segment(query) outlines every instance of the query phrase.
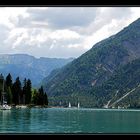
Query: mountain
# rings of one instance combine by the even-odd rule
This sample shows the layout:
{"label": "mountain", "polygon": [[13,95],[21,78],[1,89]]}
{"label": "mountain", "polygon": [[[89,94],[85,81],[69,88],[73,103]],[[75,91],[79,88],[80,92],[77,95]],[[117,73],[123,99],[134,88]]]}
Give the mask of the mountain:
{"label": "mountain", "polygon": [[[109,105],[110,106],[115,102],[114,106],[119,106],[117,105],[124,106],[131,106],[129,107],[139,106],[140,108],[140,93],[139,95],[140,89],[140,59],[136,59],[121,67],[113,73],[113,75],[105,82],[100,86],[93,89],[92,87],[90,93],[95,95],[98,100],[100,97],[100,103],[99,101],[97,106],[103,106],[109,102],[108,106]],[[121,100],[119,99],[128,94],[129,96],[127,96]],[[120,100],[118,103],[115,101]],[[131,91],[131,93],[129,94],[128,93]]]}
{"label": "mountain", "polygon": [[38,85],[45,76],[49,75],[51,71],[57,68],[60,68],[73,60],[73,58],[66,59],[58,58],[44,58],[46,57],[36,58],[35,57],[25,54],[15,54],[11,55],[5,54],[1,54],[0,57],[0,73],[3,73],[4,76],[7,76],[8,72],[9,74],[10,72],[14,79],[18,76],[23,80],[26,76],[26,78],[30,78],[34,86]]}
{"label": "mountain", "polygon": [[[69,101],[74,105],[79,101],[83,107],[103,107],[106,102],[113,96],[112,92],[114,92],[115,88],[111,90],[113,91],[108,95],[103,89],[99,92],[98,90],[107,82],[111,79],[114,74],[121,69],[126,69],[122,67],[124,67],[128,64],[140,58],[140,18],[135,21],[118,33],[104,40],[103,40],[96,44],[88,51],[62,68],[55,72],[55,76],[50,75],[43,82],[44,83],[44,87],[49,96],[50,104],[53,105],[58,105],[61,100],[63,105],[67,105]],[[124,94],[125,90],[118,90],[120,96]],[[126,74],[126,75],[129,73],[123,73],[120,78],[122,81],[121,77]],[[124,81],[127,82],[129,81]]]}

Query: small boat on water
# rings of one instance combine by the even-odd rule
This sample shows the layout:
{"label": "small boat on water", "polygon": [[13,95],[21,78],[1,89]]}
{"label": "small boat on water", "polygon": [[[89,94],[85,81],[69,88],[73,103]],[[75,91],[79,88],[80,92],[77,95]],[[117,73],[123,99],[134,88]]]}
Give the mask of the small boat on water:
{"label": "small boat on water", "polygon": [[67,107],[71,108],[71,103],[69,101],[69,106]]}
{"label": "small boat on water", "polygon": [[10,110],[11,108],[12,107],[6,104],[4,104],[0,106],[0,109],[3,110]]}
{"label": "small boat on water", "polygon": [[2,98],[0,108],[2,110],[10,110],[11,108],[12,107],[8,105],[7,102],[4,97],[5,96],[3,91]]}
{"label": "small boat on water", "polygon": [[6,92],[4,92],[4,83],[4,79],[2,75],[0,75],[0,79],[2,79],[3,80],[3,84],[1,96],[1,102],[0,109],[3,110],[10,110],[11,108],[12,107],[7,104]]}
{"label": "small boat on water", "polygon": [[79,108],[80,108],[80,104],[79,101],[77,107],[75,106],[76,107],[71,107],[71,103],[69,102],[68,108],[74,108],[72,109],[76,108],[74,109]]}
{"label": "small boat on water", "polygon": [[80,103],[78,101],[78,106],[76,107],[80,108]]}

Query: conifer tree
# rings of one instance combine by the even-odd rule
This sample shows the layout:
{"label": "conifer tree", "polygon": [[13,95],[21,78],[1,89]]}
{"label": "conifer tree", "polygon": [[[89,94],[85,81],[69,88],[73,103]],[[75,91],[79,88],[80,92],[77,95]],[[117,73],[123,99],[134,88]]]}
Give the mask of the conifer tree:
{"label": "conifer tree", "polygon": [[12,86],[12,77],[10,73],[9,73],[6,78],[6,86],[11,88]]}
{"label": "conifer tree", "polygon": [[35,89],[34,88],[32,99],[32,103],[36,105],[37,105],[38,101],[38,91]]}
{"label": "conifer tree", "polygon": [[3,87],[3,82],[4,78],[2,74],[0,74],[0,100],[1,102],[1,98]]}
{"label": "conifer tree", "polygon": [[48,97],[45,91],[44,98],[44,105],[48,105]]}
{"label": "conifer tree", "polygon": [[13,85],[12,81],[12,77],[10,73],[9,73],[6,78],[5,85],[7,97],[7,102],[8,104],[12,104],[12,83]]}
{"label": "conifer tree", "polygon": [[27,81],[25,77],[23,84],[23,88],[22,93],[23,98],[22,103],[25,104],[25,98],[27,90]]}
{"label": "conifer tree", "polygon": [[44,105],[44,92],[43,87],[42,85],[39,89],[39,93],[38,102],[39,105]]}
{"label": "conifer tree", "polygon": [[7,104],[12,104],[12,94],[10,86],[8,86],[7,91]]}
{"label": "conifer tree", "polygon": [[30,104],[31,102],[31,97],[32,89],[31,91],[32,87],[31,80],[29,79],[27,80],[26,89],[25,100],[25,104]]}
{"label": "conifer tree", "polygon": [[19,77],[17,77],[15,82],[14,83],[12,87],[13,101],[14,104],[16,105],[20,103],[21,89],[21,83]]}

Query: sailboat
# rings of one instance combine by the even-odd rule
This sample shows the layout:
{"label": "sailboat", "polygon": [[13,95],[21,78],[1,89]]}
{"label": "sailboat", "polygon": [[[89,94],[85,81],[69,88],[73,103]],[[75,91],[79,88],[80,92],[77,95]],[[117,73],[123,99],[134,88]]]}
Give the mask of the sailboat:
{"label": "sailboat", "polygon": [[78,108],[80,108],[80,103],[78,101]]}
{"label": "sailboat", "polygon": [[8,106],[6,101],[4,101],[0,107],[1,110],[10,110],[11,108],[11,106]]}
{"label": "sailboat", "polygon": [[[1,102],[0,109],[3,110],[7,110],[12,109],[10,108],[12,107],[7,105],[7,101],[5,95],[6,97],[6,93],[4,91],[4,79],[2,78],[3,79],[3,85],[2,92],[1,96],[2,94],[1,98]],[[2,74],[1,76],[2,77]]]}
{"label": "sailboat", "polygon": [[71,108],[71,103],[69,101],[69,106],[67,107]]}
{"label": "sailboat", "polygon": [[4,92],[2,92],[1,103],[0,109],[3,110],[10,110],[11,108],[12,107],[8,105],[7,102],[5,95],[6,97],[6,93]]}

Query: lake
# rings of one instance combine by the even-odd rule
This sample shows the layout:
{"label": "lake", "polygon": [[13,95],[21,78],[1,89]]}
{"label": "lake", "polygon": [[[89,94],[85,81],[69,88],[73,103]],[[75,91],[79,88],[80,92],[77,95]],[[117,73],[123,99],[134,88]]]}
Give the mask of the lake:
{"label": "lake", "polygon": [[29,109],[25,108],[27,109],[22,109],[0,110],[0,133],[83,133],[136,133],[140,133],[140,110],[120,109],[94,109],[78,108],[80,109],[74,108],[33,108]]}

